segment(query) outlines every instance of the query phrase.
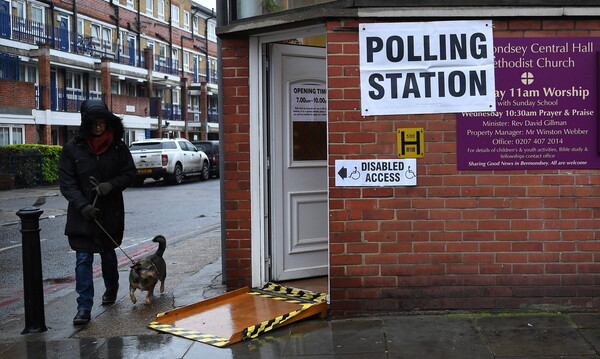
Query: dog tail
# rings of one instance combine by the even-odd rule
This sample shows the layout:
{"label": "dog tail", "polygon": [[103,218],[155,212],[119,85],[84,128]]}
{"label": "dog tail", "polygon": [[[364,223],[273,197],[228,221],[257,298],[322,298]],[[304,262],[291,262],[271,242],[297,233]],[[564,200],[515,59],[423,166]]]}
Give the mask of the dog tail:
{"label": "dog tail", "polygon": [[155,242],[157,242],[159,245],[157,251],[154,253],[157,255],[161,257],[162,257],[165,251],[166,247],[166,240],[164,236],[161,235],[155,236],[152,241]]}

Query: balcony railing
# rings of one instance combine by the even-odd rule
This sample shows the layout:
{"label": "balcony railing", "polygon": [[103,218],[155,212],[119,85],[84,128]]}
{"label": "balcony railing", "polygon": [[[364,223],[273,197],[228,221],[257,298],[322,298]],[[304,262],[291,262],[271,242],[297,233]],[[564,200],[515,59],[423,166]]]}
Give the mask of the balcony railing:
{"label": "balcony railing", "polygon": [[0,78],[4,79],[15,80],[19,80],[19,67],[20,63],[19,58],[20,57],[4,53],[0,53]]}
{"label": "balcony railing", "polygon": [[[142,68],[147,68],[142,51],[136,47],[134,41],[123,43],[112,42],[89,36],[84,36],[70,31],[64,26],[53,27],[45,24],[15,16],[10,16],[0,13],[0,37],[34,45],[45,44],[57,50],[98,58],[109,58],[116,62]],[[175,75],[179,73],[178,61],[160,56],[155,56],[153,70]]]}

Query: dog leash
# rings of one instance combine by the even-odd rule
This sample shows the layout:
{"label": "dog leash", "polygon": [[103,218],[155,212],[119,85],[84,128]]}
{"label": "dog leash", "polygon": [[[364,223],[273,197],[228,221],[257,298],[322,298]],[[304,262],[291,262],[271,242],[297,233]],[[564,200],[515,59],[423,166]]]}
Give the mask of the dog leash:
{"label": "dog leash", "polygon": [[108,237],[125,255],[132,263],[133,264],[135,264],[135,262],[121,247],[112,237],[99,222],[97,219],[94,219],[94,221],[99,227]]}
{"label": "dog leash", "polygon": [[[98,226],[108,237],[125,255],[132,263],[133,264],[135,264],[135,262],[121,247],[112,237],[100,223],[95,217],[94,221]],[[93,177],[90,177],[90,182],[95,185],[98,185],[98,181]],[[92,205],[94,207],[99,196],[97,192]]]}

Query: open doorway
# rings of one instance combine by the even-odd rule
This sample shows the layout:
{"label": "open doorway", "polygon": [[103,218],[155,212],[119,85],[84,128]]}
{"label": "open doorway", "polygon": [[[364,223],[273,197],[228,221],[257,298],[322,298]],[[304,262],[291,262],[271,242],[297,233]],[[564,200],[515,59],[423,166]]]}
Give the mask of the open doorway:
{"label": "open doorway", "polygon": [[260,44],[263,70],[262,83],[263,104],[261,122],[265,130],[262,141],[264,170],[264,214],[266,219],[261,243],[263,256],[259,260],[264,264],[261,282],[271,281],[298,288],[319,292],[327,292],[329,267],[327,145],[327,103],[325,35],[313,35],[284,40],[271,41]]}

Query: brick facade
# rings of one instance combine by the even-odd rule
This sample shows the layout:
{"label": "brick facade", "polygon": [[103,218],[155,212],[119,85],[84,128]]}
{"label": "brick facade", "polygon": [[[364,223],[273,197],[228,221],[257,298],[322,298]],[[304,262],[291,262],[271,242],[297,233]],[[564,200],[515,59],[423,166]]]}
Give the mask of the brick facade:
{"label": "brick facade", "polygon": [[226,253],[226,275],[229,287],[238,287],[249,285],[251,280],[250,239],[250,147],[249,124],[249,54],[247,41],[234,41],[224,40],[222,44],[222,60],[223,96],[226,100],[223,105],[223,121],[221,125],[224,129],[224,147],[220,150],[227,155],[224,158],[225,180],[224,184],[225,198],[225,226],[227,230]]}
{"label": "brick facade", "polygon": [[[358,37],[357,20],[327,22],[327,75],[329,118],[329,201],[330,313],[333,317],[416,310],[507,308],[598,308],[600,304],[600,255],[599,230],[600,176],[598,170],[548,170],[458,171],[456,160],[456,115],[450,114],[378,116],[362,117],[360,111]],[[225,184],[227,283],[231,288],[250,284],[250,225],[248,95],[248,42],[224,39],[222,68],[224,101]],[[335,187],[335,160],[367,157],[377,159],[395,158],[397,128],[424,128],[426,156],[418,161],[419,181],[417,187]],[[494,19],[494,37],[551,37],[600,36],[600,20],[568,19],[500,20]]]}
{"label": "brick facade", "polygon": [[35,84],[33,83],[10,80],[4,79],[0,79],[0,106],[5,107],[12,107],[29,109],[35,107]]}

